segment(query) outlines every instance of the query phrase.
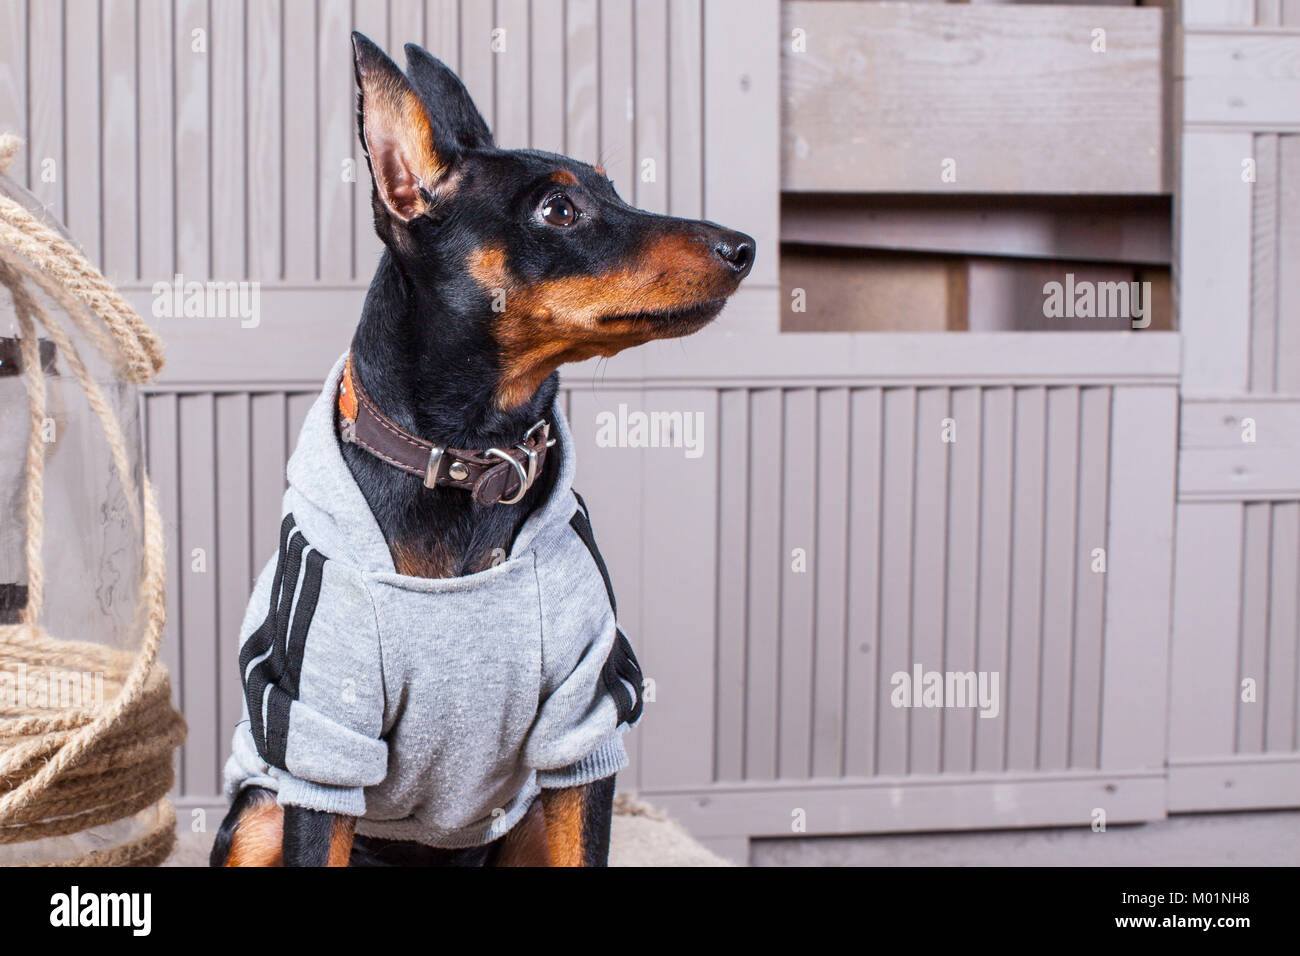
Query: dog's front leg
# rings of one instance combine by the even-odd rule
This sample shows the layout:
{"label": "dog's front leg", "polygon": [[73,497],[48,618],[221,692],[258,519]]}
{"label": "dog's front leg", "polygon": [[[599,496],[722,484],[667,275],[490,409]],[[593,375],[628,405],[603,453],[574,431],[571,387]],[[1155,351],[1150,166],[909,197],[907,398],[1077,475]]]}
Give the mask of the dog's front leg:
{"label": "dog's front leg", "polygon": [[541,799],[544,814],[547,846],[552,866],[601,867],[608,865],[609,845],[615,778],[611,777],[581,786],[542,790]]}
{"label": "dog's front leg", "polygon": [[347,867],[351,855],[356,818],[292,806],[284,807],[282,850],[282,865],[286,867]]}

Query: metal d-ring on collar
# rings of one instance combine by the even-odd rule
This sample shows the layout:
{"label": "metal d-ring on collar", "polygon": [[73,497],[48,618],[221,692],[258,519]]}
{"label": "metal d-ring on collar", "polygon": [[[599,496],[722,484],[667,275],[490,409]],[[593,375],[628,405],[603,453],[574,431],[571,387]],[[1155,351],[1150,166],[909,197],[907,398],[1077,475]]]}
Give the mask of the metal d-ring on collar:
{"label": "metal d-ring on collar", "polygon": [[552,447],[555,443],[555,439],[549,439],[549,423],[544,419],[534,424],[525,435],[514,447],[524,452],[528,460],[528,467],[526,473],[521,463],[507,452],[497,447],[488,448],[485,454],[497,457],[507,462],[515,468],[520,480],[520,487],[516,495],[508,499],[502,497],[501,504],[514,504],[521,500],[530,488],[537,476],[537,452],[526,444],[536,431],[541,428],[545,447]]}

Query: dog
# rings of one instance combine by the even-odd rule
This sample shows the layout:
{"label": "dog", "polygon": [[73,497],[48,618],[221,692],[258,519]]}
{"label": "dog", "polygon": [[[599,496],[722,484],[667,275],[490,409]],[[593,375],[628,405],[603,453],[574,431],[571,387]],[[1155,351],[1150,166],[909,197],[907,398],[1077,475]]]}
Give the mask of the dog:
{"label": "dog", "polygon": [[[233,802],[212,847],[213,866],[480,865],[602,866],[607,864],[614,785],[623,732],[640,716],[640,669],[616,621],[613,590],[581,499],[566,489],[574,465],[556,400],[560,365],[699,330],[715,318],[753,266],[756,244],[750,236],[707,222],[651,214],[624,203],[601,167],[544,151],[499,149],[462,83],[450,69],[417,45],[407,44],[405,73],[365,36],[353,33],[358,130],[370,171],[375,229],[385,246],[350,347],[300,434],[290,479],[279,554],[262,572],[245,622],[240,662],[249,721],[241,723],[226,781]],[[323,542],[344,525],[387,549],[349,566]],[[540,612],[546,639],[564,644],[569,629],[596,636],[567,643],[568,664],[536,645]],[[431,791],[405,803],[384,793],[402,773]],[[394,658],[421,660],[406,684],[393,678]],[[407,604],[390,615],[374,591],[382,585]],[[464,589],[481,580],[486,598],[466,603]],[[322,489],[320,474],[343,471],[348,479]],[[407,726],[421,706],[430,715],[417,734]],[[343,608],[322,615],[328,598]]]}

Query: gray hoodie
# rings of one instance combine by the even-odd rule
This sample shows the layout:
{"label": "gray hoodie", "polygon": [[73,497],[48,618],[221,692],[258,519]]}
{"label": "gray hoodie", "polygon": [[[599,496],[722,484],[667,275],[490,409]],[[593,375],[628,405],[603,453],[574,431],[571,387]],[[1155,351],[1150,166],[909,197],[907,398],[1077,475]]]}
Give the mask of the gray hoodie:
{"label": "gray hoodie", "polygon": [[359,817],[358,833],[443,847],[469,847],[499,838],[518,821],[541,788],[578,785],[611,776],[627,763],[621,734],[640,717],[641,675],[626,639],[618,630],[609,579],[571,485],[575,465],[571,436],[558,405],[550,411],[559,450],[559,470],[551,496],[527,518],[505,560],[486,570],[459,578],[429,579],[398,575],[382,533],[342,457],[333,425],[341,357],[307,416],[288,466],[279,551],[265,566],[255,585],[240,633],[244,710],[224,773],[227,797],[252,784],[278,792],[278,802]]}

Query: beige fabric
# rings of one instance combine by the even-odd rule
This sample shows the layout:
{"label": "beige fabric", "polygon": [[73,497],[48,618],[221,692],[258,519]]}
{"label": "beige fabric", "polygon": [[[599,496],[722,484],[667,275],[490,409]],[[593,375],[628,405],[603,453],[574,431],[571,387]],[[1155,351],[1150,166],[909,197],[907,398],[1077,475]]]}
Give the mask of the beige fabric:
{"label": "beige fabric", "polygon": [[[64,328],[33,296],[27,282],[41,288],[109,359],[122,377],[133,383],[149,382],[162,366],[162,349],[155,335],[95,268],[70,243],[12,199],[0,195],[0,280],[12,297],[20,329],[30,423],[25,479],[26,557],[29,596],[20,624],[0,626],[0,669],[32,674],[71,670],[102,674],[109,705],[99,708],[62,708],[55,705],[34,713],[0,714],[0,845],[70,834],[129,817],[154,804],[162,806],[155,825],[125,842],[57,862],[52,865],[150,865],[165,860],[175,841],[175,816],[165,798],[173,782],[172,753],[184,738],[185,722],[171,706],[167,671],[157,659],[164,621],[165,564],[162,524],[147,477],[141,489],[135,487],[122,428]],[[44,451],[39,432],[45,413],[45,383],[39,355],[38,326],[48,335],[82,387],[103,431],[138,533],[143,536],[144,556],[136,620],[141,632],[140,648],[134,655],[91,642],[63,640],[45,632],[38,624],[44,596],[42,563]],[[21,144],[14,136],[0,135],[0,172],[4,171]]]}

